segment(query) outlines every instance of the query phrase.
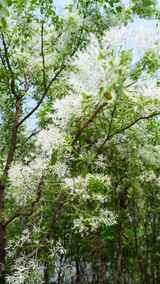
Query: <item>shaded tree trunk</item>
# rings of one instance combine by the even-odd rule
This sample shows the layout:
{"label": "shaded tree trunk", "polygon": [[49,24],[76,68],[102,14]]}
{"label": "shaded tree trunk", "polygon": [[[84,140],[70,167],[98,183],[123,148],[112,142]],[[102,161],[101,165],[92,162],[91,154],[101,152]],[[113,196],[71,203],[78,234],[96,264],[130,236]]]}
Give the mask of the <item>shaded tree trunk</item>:
{"label": "shaded tree trunk", "polygon": [[122,226],[121,219],[118,225],[118,241],[117,239],[118,243],[117,259],[117,267],[116,282],[117,284],[121,284],[122,282],[122,274],[123,266],[122,268],[123,254],[122,239]]}
{"label": "shaded tree trunk", "polygon": [[97,237],[97,241],[96,239],[97,245],[97,260],[98,262],[96,266],[97,266],[97,272],[98,280],[98,284],[107,284],[107,264],[106,247],[105,243],[101,238],[99,234],[100,234],[98,231]]}
{"label": "shaded tree trunk", "polygon": [[49,282],[49,269],[47,261],[46,261],[45,265],[44,274],[44,284],[48,284]]}
{"label": "shaded tree trunk", "polygon": [[[10,144],[6,161],[1,179],[0,184],[0,284],[5,284],[5,253],[6,239],[6,235],[4,223],[4,212],[5,192],[5,182],[8,176],[8,173],[14,158],[17,143],[18,125],[22,112],[22,104],[21,99],[23,99],[19,96],[16,96],[15,107],[16,111],[15,112],[15,116],[11,132],[11,137]],[[13,94],[15,95],[14,91]],[[4,44],[5,46],[5,41]]]}
{"label": "shaded tree trunk", "polygon": [[1,181],[0,184],[0,284],[4,284],[5,282],[5,228],[3,220],[4,210],[4,186]]}
{"label": "shaded tree trunk", "polygon": [[107,262],[106,258],[103,254],[103,251],[101,252],[102,254],[102,256],[101,254],[99,261],[100,259],[99,264],[99,284],[107,284],[107,274],[106,276],[107,272]]}
{"label": "shaded tree trunk", "polygon": [[80,273],[80,267],[79,262],[80,261],[76,260],[76,284],[79,284],[81,280]]}

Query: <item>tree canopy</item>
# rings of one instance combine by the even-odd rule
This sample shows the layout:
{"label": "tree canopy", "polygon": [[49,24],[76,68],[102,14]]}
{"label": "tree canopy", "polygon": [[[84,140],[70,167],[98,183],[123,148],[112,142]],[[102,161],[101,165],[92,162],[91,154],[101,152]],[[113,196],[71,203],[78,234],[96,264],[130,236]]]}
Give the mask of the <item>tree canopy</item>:
{"label": "tree canopy", "polygon": [[160,195],[160,76],[160,41],[159,8],[157,1],[79,0],[67,3],[64,13],[58,14],[53,0],[3,0],[0,4],[0,185],[0,284],[37,284],[41,283],[72,284],[120,284],[131,283],[158,284],[160,280],[159,264],[160,254],[160,209],[159,205]]}

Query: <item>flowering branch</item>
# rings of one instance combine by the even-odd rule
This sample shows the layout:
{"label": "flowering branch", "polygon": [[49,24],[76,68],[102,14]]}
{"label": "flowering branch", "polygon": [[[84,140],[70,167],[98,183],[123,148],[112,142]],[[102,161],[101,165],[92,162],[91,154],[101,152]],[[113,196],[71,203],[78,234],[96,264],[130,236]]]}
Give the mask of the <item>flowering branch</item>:
{"label": "flowering branch", "polygon": [[44,90],[46,90],[46,84],[47,86],[46,81],[46,75],[45,68],[46,70],[45,66],[45,62],[44,47],[44,22],[42,19],[41,30],[41,53],[42,59],[43,73],[43,78]]}
{"label": "flowering branch", "polygon": [[73,141],[73,145],[72,143],[73,147],[78,140],[82,134],[85,129],[88,128],[88,127],[95,119],[100,111],[104,109],[104,108],[108,103],[109,102],[104,102],[104,103],[99,105],[95,110],[87,121],[85,121],[78,131]]}
{"label": "flowering branch", "polygon": [[[62,64],[48,84],[48,86],[46,86],[44,91],[39,101],[35,107],[23,118],[22,119],[17,125],[17,127],[18,127],[24,123],[32,114],[36,112],[43,102],[48,93],[49,90],[53,83],[58,77],[61,73],[66,67],[67,66],[63,60]],[[71,59],[77,51],[79,47],[81,44],[81,37],[80,37],[77,43],[77,44],[70,55]],[[42,55],[43,57],[45,56],[43,55]],[[43,59],[44,61],[44,58]],[[44,65],[44,62],[43,63]]]}
{"label": "flowering branch", "polygon": [[110,135],[105,138],[103,142],[98,149],[98,151],[99,153],[104,146],[108,140],[110,140],[115,136],[122,133],[127,130],[129,129],[139,122],[139,121],[144,120],[152,119],[153,118],[160,115],[160,111],[158,112],[154,112],[148,115],[139,117],[132,122],[131,122],[127,125],[126,126],[121,128]]}
{"label": "flowering branch", "polygon": [[26,208],[22,210],[18,210],[14,215],[7,220],[5,221],[4,225],[5,227],[9,225],[11,223],[16,219],[23,216],[28,217],[30,217],[34,212],[34,210],[37,204],[40,200],[42,195],[42,189],[44,185],[44,176],[42,175],[39,183],[38,186],[36,194],[36,196],[35,200],[32,201],[30,208]]}

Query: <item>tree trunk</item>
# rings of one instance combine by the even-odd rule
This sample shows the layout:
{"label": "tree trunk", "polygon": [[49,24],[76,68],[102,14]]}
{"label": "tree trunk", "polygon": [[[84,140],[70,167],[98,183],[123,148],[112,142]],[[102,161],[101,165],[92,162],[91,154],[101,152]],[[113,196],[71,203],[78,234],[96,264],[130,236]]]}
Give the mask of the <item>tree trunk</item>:
{"label": "tree trunk", "polygon": [[6,238],[4,222],[4,212],[5,192],[5,182],[8,176],[8,173],[14,158],[15,153],[16,149],[17,140],[18,124],[21,116],[22,110],[21,99],[23,99],[19,96],[16,96],[16,100],[15,107],[16,110],[15,114],[15,118],[13,124],[11,132],[11,139],[7,157],[5,166],[3,172],[0,182],[0,284],[5,284],[5,268],[6,270],[5,263],[5,254]]}
{"label": "tree trunk", "polygon": [[98,232],[96,239],[97,254],[96,255],[97,259],[97,263],[96,267],[97,267],[98,284],[107,284],[107,259],[106,250],[106,246],[105,242],[101,239],[100,232]]}
{"label": "tree trunk", "polygon": [[117,251],[117,261],[116,265],[117,269],[116,278],[116,284],[121,284],[122,282],[122,281],[123,265],[122,267],[123,263],[123,255],[122,238],[122,223],[120,219],[118,226],[117,231],[118,229],[117,234],[118,234],[117,239],[118,246]]}
{"label": "tree trunk", "polygon": [[106,278],[107,270],[107,261],[105,256],[103,256],[103,251],[101,256],[100,256],[99,275],[99,284],[107,284],[107,276]]}
{"label": "tree trunk", "polygon": [[5,229],[2,222],[0,224],[0,284],[5,283]]}
{"label": "tree trunk", "polygon": [[48,284],[49,282],[49,277],[48,264],[46,260],[45,264],[44,275],[44,284]]}
{"label": "tree trunk", "polygon": [[5,229],[3,220],[4,210],[4,187],[1,181],[0,186],[0,284],[5,284]]}
{"label": "tree trunk", "polygon": [[76,284],[80,284],[81,280],[80,273],[80,267],[79,262],[80,261],[76,260]]}

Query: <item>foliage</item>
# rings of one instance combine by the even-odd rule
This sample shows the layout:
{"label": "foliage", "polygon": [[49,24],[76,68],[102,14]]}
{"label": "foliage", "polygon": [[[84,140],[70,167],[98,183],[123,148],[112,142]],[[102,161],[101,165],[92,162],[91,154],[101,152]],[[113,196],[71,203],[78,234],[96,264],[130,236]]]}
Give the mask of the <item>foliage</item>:
{"label": "foliage", "polygon": [[[160,100],[159,93],[159,56],[160,34],[158,20],[151,21],[157,14],[157,6],[155,1],[130,1],[127,6],[121,1],[88,1],[80,0],[68,5],[63,16],[57,14],[53,1],[32,0],[28,1],[1,1],[0,10],[0,35],[0,152],[0,283],[87,283],[150,283],[159,283],[159,243],[160,239],[159,224],[159,188],[160,184],[159,173],[160,150],[159,131]],[[135,19],[135,15],[144,19]],[[148,23],[153,26],[149,30]]]}

